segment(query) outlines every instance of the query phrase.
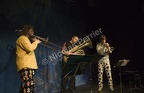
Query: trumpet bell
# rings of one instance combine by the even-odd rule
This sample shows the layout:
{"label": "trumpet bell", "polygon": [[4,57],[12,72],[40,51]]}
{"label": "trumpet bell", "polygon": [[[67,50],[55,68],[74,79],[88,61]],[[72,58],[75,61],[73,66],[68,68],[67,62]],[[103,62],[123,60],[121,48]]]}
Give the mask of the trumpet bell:
{"label": "trumpet bell", "polygon": [[110,50],[113,51],[114,49],[114,47],[110,47]]}

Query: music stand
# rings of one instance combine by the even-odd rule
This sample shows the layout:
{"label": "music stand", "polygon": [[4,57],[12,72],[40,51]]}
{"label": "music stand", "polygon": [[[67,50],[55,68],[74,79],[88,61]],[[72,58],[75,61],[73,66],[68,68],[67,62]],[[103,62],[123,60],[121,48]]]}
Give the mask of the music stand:
{"label": "music stand", "polygon": [[[77,72],[75,72],[75,76],[77,74],[81,74],[79,73],[78,72],[79,71],[81,71],[81,73],[84,72],[84,69],[85,71],[87,67],[90,66],[90,69],[92,69],[92,63],[97,62],[105,55],[94,54],[96,55],[90,55],[76,56],[71,56],[70,59],[67,60],[71,61],[71,59],[72,59],[76,58],[77,60],[77,61],[74,62],[74,61],[73,59],[72,63],[73,61],[74,63],[73,64],[75,64],[75,63],[76,62],[77,63],[78,60],[79,60],[79,64],[77,70],[74,71],[77,71]],[[79,66],[80,68],[82,64],[86,65],[83,67],[83,69],[78,70],[79,68]],[[90,93],[93,93],[92,87],[92,83],[91,85],[91,88]],[[92,81],[92,72],[91,74],[90,81]],[[81,59],[79,59],[79,58],[80,58]],[[93,70],[91,70],[91,71],[92,71]]]}
{"label": "music stand", "polygon": [[[70,55],[68,59],[67,63],[63,70],[62,74],[62,78],[66,78],[70,76],[74,76],[75,78],[75,75],[79,74],[83,74],[81,73],[86,69],[88,64],[92,62],[94,56],[92,55]],[[82,67],[84,68],[82,69],[79,67],[83,64],[86,65]]]}
{"label": "music stand", "polygon": [[64,68],[62,72],[63,72],[62,75],[62,77],[67,77],[71,75],[76,75],[78,70],[79,70],[80,62],[83,58],[85,56],[71,55],[70,55],[67,62],[65,67]]}
{"label": "music stand", "polygon": [[83,60],[82,58],[80,67],[82,74],[89,66],[89,64],[91,64],[93,60],[94,55],[84,55]]}
{"label": "music stand", "polygon": [[[80,60],[84,57],[83,56],[71,55],[70,55],[67,61],[67,63],[65,63],[65,65],[62,71],[62,91],[61,89],[62,93],[64,92],[65,93],[68,79],[69,77],[69,79],[74,81],[73,84],[70,84],[73,85],[72,87],[74,88],[71,90],[75,92],[75,76],[77,73],[79,69],[80,64]],[[69,86],[70,89],[70,85]]]}
{"label": "music stand", "polygon": [[122,93],[122,87],[123,87],[122,83],[122,79],[121,74],[122,76],[121,71],[121,66],[126,66],[129,61],[130,60],[127,60],[123,59],[125,60],[119,60],[114,67],[119,67],[119,71],[120,81],[120,93]]}

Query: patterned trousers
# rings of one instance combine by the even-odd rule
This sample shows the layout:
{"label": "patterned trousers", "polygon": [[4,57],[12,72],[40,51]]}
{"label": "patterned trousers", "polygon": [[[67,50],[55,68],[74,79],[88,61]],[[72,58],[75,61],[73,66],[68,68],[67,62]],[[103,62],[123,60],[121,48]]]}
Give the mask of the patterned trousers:
{"label": "patterned trousers", "polygon": [[27,68],[23,68],[23,69],[19,71],[20,76],[21,80],[21,84],[19,93],[34,93],[34,70],[32,69]]}
{"label": "patterned trousers", "polygon": [[111,69],[109,58],[101,58],[103,59],[99,60],[98,65],[98,84],[99,88],[103,88],[103,76],[104,68],[107,76],[109,86],[113,86],[113,82],[112,78]]}

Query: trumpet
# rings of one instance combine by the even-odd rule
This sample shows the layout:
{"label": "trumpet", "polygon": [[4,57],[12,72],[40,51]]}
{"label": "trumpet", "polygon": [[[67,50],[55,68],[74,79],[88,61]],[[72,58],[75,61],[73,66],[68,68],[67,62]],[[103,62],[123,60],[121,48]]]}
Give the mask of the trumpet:
{"label": "trumpet", "polygon": [[114,49],[114,47],[110,47],[110,50],[113,51]]}
{"label": "trumpet", "polygon": [[115,50],[114,49],[114,47],[111,47],[108,43],[105,43],[102,45],[106,47],[111,51]]}

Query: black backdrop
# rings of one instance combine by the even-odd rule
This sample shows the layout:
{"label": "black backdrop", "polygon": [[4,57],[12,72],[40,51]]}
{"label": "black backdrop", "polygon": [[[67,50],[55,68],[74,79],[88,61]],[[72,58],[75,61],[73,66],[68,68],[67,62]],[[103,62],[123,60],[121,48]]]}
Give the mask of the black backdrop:
{"label": "black backdrop", "polygon": [[[113,0],[55,0],[12,0],[14,1],[8,0],[1,0],[0,7],[0,28],[1,32],[0,37],[0,51],[1,49],[0,58],[0,72],[1,76],[2,84],[9,78],[13,78],[12,81],[20,77],[17,76],[15,77],[9,74],[9,77],[6,77],[4,74],[10,73],[11,69],[15,70],[13,65],[13,69],[10,63],[12,59],[14,62],[14,52],[11,51],[15,46],[15,41],[17,36],[14,30],[21,29],[23,25],[28,24],[32,24],[35,28],[35,34],[42,37],[48,37],[50,41],[60,46],[66,41],[70,40],[72,35],[78,35],[80,38],[84,35],[89,35],[92,31],[96,31],[97,29],[101,28],[102,34],[106,34],[108,43],[115,48],[114,52],[110,56],[111,63],[114,80],[115,82],[119,82],[118,69],[112,66],[121,59],[131,59],[130,63],[128,63],[126,67],[123,67],[123,70],[135,70],[139,72],[144,79],[143,68],[143,49],[144,45],[143,40],[144,35],[142,34],[143,30],[144,12],[144,4],[142,0],[126,0],[128,1],[122,0],[117,1]],[[55,64],[56,70],[53,66],[54,64],[48,64],[48,67],[43,67],[40,61],[45,59],[44,55],[48,60],[48,56],[55,52],[54,50],[40,46],[36,51],[38,58],[40,66],[40,70],[46,70],[45,73],[51,73],[46,71],[49,70],[53,71],[60,69],[59,65]],[[98,36],[91,38],[91,40],[94,46],[92,49],[88,49],[88,54],[96,54],[95,46],[98,42]],[[95,81],[97,81],[97,73],[96,64],[94,64],[93,75]],[[59,83],[54,83],[55,87],[53,88],[58,91],[59,89]],[[60,64],[60,59],[55,61]],[[1,90],[6,89],[3,85]],[[58,78],[56,78],[51,81],[54,81]],[[12,85],[14,81],[10,83]],[[10,87],[7,84],[6,86]],[[56,47],[56,49],[60,49]],[[14,71],[15,75],[17,75]],[[59,73],[57,77],[60,75]],[[14,89],[17,90],[19,89]]]}
{"label": "black backdrop", "polygon": [[[103,1],[97,0],[97,7],[91,7],[89,11],[90,15],[89,20],[88,30],[91,31],[96,29],[100,27],[102,27],[103,34],[106,34],[107,36],[107,40],[110,44],[112,46],[115,48],[113,52],[110,56],[111,63],[112,67],[113,76],[115,80],[115,82],[119,82],[119,72],[118,68],[114,68],[113,66],[121,59],[128,59],[131,61],[124,67],[122,67],[122,71],[128,70],[129,71],[137,71],[141,74],[142,78],[143,79],[144,79],[143,66],[143,49],[144,45],[143,40],[144,34],[142,34],[144,29],[143,27],[144,25],[143,26],[144,17],[143,19],[144,13],[143,4],[144,6],[144,4],[142,0],[135,1],[135,0],[129,1],[131,0],[115,0],[117,1],[112,0],[108,1],[102,0]],[[95,45],[98,41],[98,38],[96,38],[93,41]],[[94,74],[94,77],[97,82],[97,76],[98,75]],[[95,48],[93,50],[89,50],[94,53],[95,53]],[[93,71],[97,71],[98,70],[94,68]],[[97,67],[96,63],[93,67]],[[124,77],[125,78],[127,79],[124,74],[123,78]],[[124,80],[124,81],[128,82],[125,80]]]}

